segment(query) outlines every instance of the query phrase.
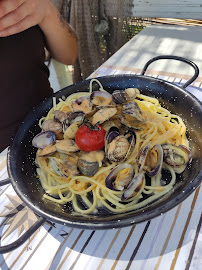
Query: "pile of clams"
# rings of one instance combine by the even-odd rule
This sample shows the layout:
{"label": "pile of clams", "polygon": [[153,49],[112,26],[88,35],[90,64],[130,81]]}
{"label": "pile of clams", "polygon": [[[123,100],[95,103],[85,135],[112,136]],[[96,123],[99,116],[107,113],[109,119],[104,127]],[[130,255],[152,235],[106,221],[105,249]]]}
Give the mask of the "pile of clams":
{"label": "pile of clams", "polygon": [[[139,174],[134,177],[133,167],[126,162],[135,148],[136,138],[135,132],[140,129],[145,125],[145,120],[138,105],[134,100],[139,92],[137,88],[129,88],[124,90],[116,90],[111,94],[104,91],[95,91],[89,96],[85,95],[71,102],[71,106],[62,111],[54,110],[54,119],[44,121],[42,125],[42,132],[36,135],[32,141],[32,145],[38,148],[37,154],[38,158],[49,159],[52,167],[55,173],[63,177],[68,177],[72,175],[81,175],[92,176],[96,174],[100,167],[106,166],[114,162],[117,163],[116,167],[112,170],[106,178],[105,184],[109,189],[123,191],[121,200],[124,201],[136,195],[141,188],[146,174],[151,177],[156,176],[161,169],[164,162],[173,167],[176,173],[182,173],[186,167],[187,164],[191,162],[192,156],[190,150],[184,146],[177,146],[169,144],[157,145],[151,148],[147,145],[141,149],[138,155],[137,163],[139,170]],[[105,130],[105,144],[104,148],[97,151],[87,152],[80,150],[75,141],[75,135],[79,128],[85,121],[90,121],[93,125],[100,124]],[[59,163],[56,157],[57,152],[63,157],[63,162]]]}

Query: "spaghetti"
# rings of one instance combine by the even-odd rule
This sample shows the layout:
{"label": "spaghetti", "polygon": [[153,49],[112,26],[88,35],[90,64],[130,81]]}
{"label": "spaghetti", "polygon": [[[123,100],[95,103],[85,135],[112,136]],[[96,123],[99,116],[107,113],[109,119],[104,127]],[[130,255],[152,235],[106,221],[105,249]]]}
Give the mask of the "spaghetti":
{"label": "spaghetti", "polygon": [[[91,156],[76,148],[75,152],[66,150],[59,148],[58,142],[71,140],[72,143],[75,138],[75,134],[85,120],[78,118],[67,124],[66,118],[59,122],[63,128],[62,132],[63,138],[58,140],[56,135],[56,140],[43,149],[39,148],[36,155],[37,171],[41,184],[45,191],[44,198],[60,204],[71,203],[75,211],[82,214],[95,214],[103,207],[109,211],[115,213],[120,213],[134,210],[145,206],[167,193],[172,189],[176,182],[176,173],[181,173],[186,167],[187,163],[191,161],[191,152],[188,150],[189,144],[186,134],[186,127],[182,119],[161,106],[158,99],[141,94],[137,89],[127,89],[120,91],[113,96],[111,102],[105,90],[98,80],[94,79],[90,81],[90,91],[75,93],[69,96],[65,100],[60,99],[57,105],[54,97],[53,100],[53,106],[46,116],[40,119],[39,124],[43,133],[49,131],[54,132],[52,128],[48,129],[43,128],[45,123],[58,123],[55,112],[59,112],[68,117],[73,112],[83,112],[84,118],[91,122],[97,111],[103,114],[103,123],[98,122],[102,127],[106,129],[105,147],[97,152],[97,157],[93,161]],[[113,145],[117,142],[120,137],[126,141],[128,148],[123,159],[114,159],[113,152],[118,149],[117,145],[114,150],[110,143],[113,132],[118,132],[117,136],[113,137]],[[78,160],[82,157],[87,157],[87,164],[99,164],[96,172],[92,175],[81,173],[82,171],[78,166]],[[163,169],[170,173],[170,180],[165,182],[162,176]],[[94,94],[92,86],[94,82],[98,83],[101,88]],[[116,113],[109,118],[107,112],[112,108],[116,108]],[[43,154],[48,147],[54,147],[53,151]],[[117,99],[120,95],[125,101],[116,103]],[[135,115],[131,111],[135,106]],[[99,153],[104,152],[103,156]],[[128,105],[132,106],[128,109]],[[110,123],[109,127],[106,126]],[[115,131],[113,129],[115,125]]]}

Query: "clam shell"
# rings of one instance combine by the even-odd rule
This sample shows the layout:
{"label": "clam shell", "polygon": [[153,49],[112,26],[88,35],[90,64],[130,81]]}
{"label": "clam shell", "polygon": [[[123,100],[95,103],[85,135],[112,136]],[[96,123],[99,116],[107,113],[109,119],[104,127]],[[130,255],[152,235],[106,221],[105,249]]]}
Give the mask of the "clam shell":
{"label": "clam shell", "polygon": [[156,165],[155,163],[155,167],[150,169],[150,171],[147,170],[146,172],[148,176],[152,177],[158,174],[162,167],[163,161],[163,151],[161,145],[157,145],[159,144],[156,145],[155,144],[151,150],[155,148],[156,148],[156,149],[158,153],[158,159]]}
{"label": "clam shell", "polygon": [[107,145],[107,155],[108,159],[112,162],[123,162],[125,159],[127,154],[130,147],[130,144],[127,139],[124,135],[120,135],[116,137],[112,140],[112,142]]}
{"label": "clam shell", "polygon": [[[115,167],[108,175],[105,180],[105,183],[106,187],[112,190],[123,190],[126,185],[131,181],[133,173],[133,169],[131,165],[126,163],[122,163]],[[129,168],[130,169],[130,173],[125,177],[123,181],[124,185],[125,186],[120,187],[120,183],[117,183],[116,185],[116,179],[119,171],[125,169],[125,168]]]}
{"label": "clam shell", "polygon": [[103,108],[99,110],[93,115],[92,120],[92,124],[94,125],[98,123],[101,124],[106,121],[110,119],[112,117],[117,113],[117,109],[114,107],[105,107],[107,108]]}
{"label": "clam shell", "polygon": [[112,94],[113,101],[117,104],[122,104],[130,100],[130,98],[128,94],[127,94],[125,90],[115,90]]}
{"label": "clam shell", "polygon": [[99,163],[97,162],[89,162],[84,159],[80,158],[79,157],[77,165],[79,170],[82,174],[87,176],[91,176],[95,175],[99,168]]}
{"label": "clam shell", "polygon": [[63,122],[63,132],[65,132],[68,127],[72,124],[76,122],[82,122],[84,120],[85,114],[83,111],[76,111],[74,112],[70,112],[67,117]]}
{"label": "clam shell", "polygon": [[163,156],[164,162],[171,166],[176,167],[174,166],[180,167],[178,166],[184,165],[188,163],[189,163],[190,159],[191,159],[190,152],[187,148],[185,149],[184,147],[186,146],[178,146],[171,144],[170,144],[166,143],[168,144],[163,144],[161,145],[163,150]]}
{"label": "clam shell", "polygon": [[60,122],[61,123],[66,119],[68,114],[64,112],[59,110],[55,110],[54,113],[54,118],[55,120]]}
{"label": "clam shell", "polygon": [[133,101],[128,103],[124,105],[123,104],[122,113],[123,118],[122,116],[120,119],[125,122],[124,124],[128,125],[130,128],[130,126],[133,127],[139,123],[145,123],[145,121],[142,115],[142,113],[138,105],[135,101]]}
{"label": "clam shell", "polygon": [[103,106],[111,104],[112,100],[112,95],[110,93],[103,91],[95,91],[90,95],[90,99],[93,104],[97,106]]}
{"label": "clam shell", "polygon": [[38,148],[42,148],[42,149],[56,141],[56,136],[54,132],[50,131],[45,131],[43,132],[42,132],[38,134],[33,138],[32,143],[33,146]]}
{"label": "clam shell", "polygon": [[76,144],[74,140],[69,139],[66,139],[58,141],[55,145],[57,151],[63,153],[68,154],[72,152],[76,152],[80,150]]}
{"label": "clam shell", "polygon": [[141,173],[140,174],[135,177],[134,177],[125,190],[122,196],[121,200],[124,201],[130,198],[135,196],[139,191],[140,190],[142,185],[144,181],[145,176],[143,175],[145,174]]}

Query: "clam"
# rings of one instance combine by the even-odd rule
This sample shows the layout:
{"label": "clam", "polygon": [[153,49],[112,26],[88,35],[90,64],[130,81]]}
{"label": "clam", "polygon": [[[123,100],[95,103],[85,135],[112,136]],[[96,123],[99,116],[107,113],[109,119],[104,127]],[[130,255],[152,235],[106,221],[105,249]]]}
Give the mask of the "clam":
{"label": "clam", "polygon": [[149,149],[149,144],[147,144],[147,145],[141,148],[138,154],[137,161],[137,163],[139,170],[140,173],[142,171],[145,164],[145,163]]}
{"label": "clam", "polygon": [[108,147],[111,142],[117,137],[120,135],[119,130],[114,127],[112,127],[106,132],[105,137],[105,151],[106,155],[107,155],[109,147]]}
{"label": "clam", "polygon": [[54,112],[54,119],[59,122],[62,123],[67,117],[68,113],[62,112],[64,111],[56,110]]}
{"label": "clam", "polygon": [[164,162],[171,166],[175,167],[179,167],[188,163],[189,163],[192,158],[191,151],[190,153],[189,149],[184,146],[178,146],[171,144],[162,144],[163,154],[163,158]]}
{"label": "clam", "polygon": [[96,151],[85,153],[82,152],[79,157],[77,165],[80,172],[85,175],[87,176],[91,176],[95,175],[99,168],[100,167],[102,166],[102,162],[104,158],[104,151],[100,150],[101,151]]}
{"label": "clam", "polygon": [[83,101],[87,99],[88,100],[90,101],[90,96],[88,95],[84,95],[80,97],[75,100],[74,102],[78,104],[79,105],[81,105]]}
{"label": "clam", "polygon": [[37,154],[39,157],[43,157],[48,156],[53,154],[57,151],[55,145],[56,144],[51,144],[49,145],[48,145],[44,148],[43,149],[39,149]]}
{"label": "clam", "polygon": [[122,104],[130,101],[136,98],[137,94],[139,94],[140,93],[138,89],[136,88],[128,88],[124,90],[115,90],[112,94],[113,101],[117,104]]}
{"label": "clam", "polygon": [[140,95],[140,93],[139,89],[135,88],[128,88],[126,89],[125,90],[125,91],[128,95],[130,98],[130,100],[132,100],[136,98],[139,93]]}
{"label": "clam", "polygon": [[62,153],[67,154],[72,152],[76,152],[80,150],[76,144],[74,140],[69,139],[66,139],[58,141],[55,145],[57,151]]}
{"label": "clam", "polygon": [[124,105],[123,104],[122,112],[122,116],[120,118],[121,123],[129,127],[135,128],[138,127],[139,124],[144,124],[145,122],[144,117],[143,119],[142,113],[138,105],[135,101],[133,101],[128,103]]}
{"label": "clam", "polygon": [[[146,172],[148,176],[152,177],[157,175],[160,171],[162,167],[163,161],[163,150],[161,146],[161,145],[156,144],[158,145],[154,145],[152,149],[150,151],[147,156],[146,165],[147,165]],[[153,151],[155,151],[155,158],[152,158],[151,154],[152,156]],[[154,159],[155,161],[152,160]]]}
{"label": "clam", "polygon": [[61,170],[64,175],[68,177],[72,175],[78,175],[79,173],[78,168],[77,170],[77,165],[78,157],[74,158],[73,158],[69,156],[67,156],[63,161],[63,165]]}
{"label": "clam", "polygon": [[115,90],[112,94],[113,101],[117,104],[122,104],[130,100],[129,95],[124,91],[126,90]]}
{"label": "clam", "polygon": [[136,134],[135,133],[131,131],[127,131],[125,135],[124,135],[125,137],[128,141],[130,145],[128,152],[125,159],[127,159],[132,153],[135,147],[136,138]]}
{"label": "clam", "polygon": [[73,112],[70,112],[67,117],[63,122],[63,132],[65,132],[68,127],[74,123],[82,123],[85,117],[85,113],[82,111],[77,111]]}
{"label": "clam", "polygon": [[99,163],[97,161],[93,162],[89,162],[84,159],[81,159],[81,157],[78,161],[77,165],[79,170],[82,174],[87,176],[91,176],[95,175],[99,168]]}
{"label": "clam", "polygon": [[109,137],[112,135],[112,131],[108,136],[107,140],[107,144],[106,149],[107,153],[106,154],[108,159],[112,162],[122,162],[126,159],[127,155],[128,152],[130,148],[130,144],[126,137],[124,135],[120,135],[116,136],[110,143]]}
{"label": "clam", "polygon": [[134,197],[138,193],[141,188],[143,183],[144,183],[145,176],[143,172],[142,172],[139,174],[131,180],[131,181],[128,185],[123,193],[121,200],[124,201],[131,198],[132,197]]}
{"label": "clam", "polygon": [[42,148],[42,149],[49,145],[53,144],[55,142],[56,138],[56,136],[54,132],[50,131],[46,131],[42,132],[38,134],[33,138],[32,143],[33,146],[38,148]]}
{"label": "clam", "polygon": [[99,110],[93,115],[92,120],[92,124],[94,125],[98,123],[101,124],[106,121],[108,120],[112,117],[117,113],[117,109],[114,107],[106,107],[104,108],[103,108]]}
{"label": "clam", "polygon": [[112,162],[122,162],[126,160],[129,157],[133,151],[135,146],[135,134],[132,132],[128,132],[124,135],[121,135],[118,128],[114,126],[112,126],[108,131],[106,134],[105,139],[105,149],[106,157]]}
{"label": "clam", "polygon": [[133,171],[133,169],[131,165],[126,163],[122,163],[117,166],[110,172],[106,178],[105,183],[106,187],[113,190],[123,190],[129,183],[132,179]]}
{"label": "clam", "polygon": [[74,101],[72,101],[71,106],[72,110],[75,111],[81,111],[86,114],[90,113],[92,110],[92,104],[90,100],[89,96],[83,96],[79,98]]}
{"label": "clam", "polygon": [[60,122],[53,120],[47,120],[43,122],[42,126],[42,130],[45,131],[51,131],[55,133],[56,137],[56,139],[61,140],[59,139],[63,139],[63,133],[62,124]]}
{"label": "clam", "polygon": [[77,131],[78,131],[79,128],[82,122],[83,121],[80,121],[72,123],[69,127],[68,126],[64,133],[64,139],[74,139]]}
{"label": "clam", "polygon": [[112,95],[110,93],[103,91],[95,91],[90,95],[90,99],[92,103],[93,104],[97,106],[105,106],[111,104],[112,100]]}
{"label": "clam", "polygon": [[193,158],[191,151],[184,145],[179,145],[179,147],[187,153],[188,157],[188,163],[191,163]]}

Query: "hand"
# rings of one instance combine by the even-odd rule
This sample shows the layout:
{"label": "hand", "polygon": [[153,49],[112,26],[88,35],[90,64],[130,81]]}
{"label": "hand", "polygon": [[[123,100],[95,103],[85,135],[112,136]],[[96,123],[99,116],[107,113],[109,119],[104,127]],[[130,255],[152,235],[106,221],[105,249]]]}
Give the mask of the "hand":
{"label": "hand", "polygon": [[3,37],[15,34],[23,31],[35,25],[42,23],[43,21],[47,16],[49,12],[50,2],[49,0],[1,0],[0,3],[0,37]]}

